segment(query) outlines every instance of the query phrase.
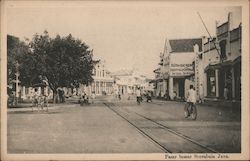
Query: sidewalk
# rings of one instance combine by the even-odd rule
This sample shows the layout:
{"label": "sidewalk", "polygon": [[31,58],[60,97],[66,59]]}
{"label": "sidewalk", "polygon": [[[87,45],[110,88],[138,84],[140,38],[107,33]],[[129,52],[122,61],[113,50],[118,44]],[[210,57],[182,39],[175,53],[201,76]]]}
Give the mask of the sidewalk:
{"label": "sidewalk", "polygon": [[[225,109],[232,110],[234,112],[238,111],[239,112],[241,111],[241,107],[237,106],[233,106],[233,104],[229,104],[233,101],[219,101],[221,102],[215,101],[208,101],[201,103],[197,103],[197,106],[211,107]],[[159,103],[163,104],[164,103],[173,102],[180,103],[184,103],[184,101],[180,101],[168,100],[153,98],[153,101]],[[226,103],[221,103],[224,102]]]}

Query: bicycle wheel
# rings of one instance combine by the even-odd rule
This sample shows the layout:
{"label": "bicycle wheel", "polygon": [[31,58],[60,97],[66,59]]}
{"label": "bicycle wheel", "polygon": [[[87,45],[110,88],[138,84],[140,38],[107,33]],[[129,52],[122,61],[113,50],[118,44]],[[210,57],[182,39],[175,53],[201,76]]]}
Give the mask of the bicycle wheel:
{"label": "bicycle wheel", "polygon": [[189,104],[187,103],[185,103],[184,110],[184,116],[186,119],[189,115],[188,108]]}
{"label": "bicycle wheel", "polygon": [[197,118],[197,109],[195,105],[192,105],[192,109],[191,118],[194,120],[198,119]]}

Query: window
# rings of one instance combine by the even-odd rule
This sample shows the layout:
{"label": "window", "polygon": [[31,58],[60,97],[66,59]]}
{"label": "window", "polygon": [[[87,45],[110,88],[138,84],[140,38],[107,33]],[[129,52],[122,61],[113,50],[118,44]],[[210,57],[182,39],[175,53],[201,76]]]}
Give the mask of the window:
{"label": "window", "polygon": [[216,96],[216,85],[215,74],[215,70],[208,70],[207,73],[207,95],[210,96]]}
{"label": "window", "polygon": [[223,40],[219,43],[220,47],[220,51],[221,57],[220,55],[221,59],[221,60],[225,60],[226,58],[226,40]]}

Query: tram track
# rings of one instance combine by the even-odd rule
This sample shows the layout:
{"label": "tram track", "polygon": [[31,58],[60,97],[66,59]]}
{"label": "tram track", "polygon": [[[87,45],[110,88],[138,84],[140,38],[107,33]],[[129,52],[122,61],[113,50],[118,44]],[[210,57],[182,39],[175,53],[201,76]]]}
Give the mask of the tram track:
{"label": "tram track", "polygon": [[112,108],[111,107],[109,102],[109,106],[107,103],[102,103],[112,111],[125,120],[131,125],[134,127],[141,133],[145,136],[147,137],[152,141],[159,146],[160,146],[161,149],[166,153],[172,153],[171,151],[167,149],[163,146],[157,141],[149,135],[142,130],[137,126],[130,121],[125,117],[123,116],[118,112]]}
{"label": "tram track", "polygon": [[[181,133],[176,131],[171,128],[145,116],[134,111],[129,110],[125,108],[120,108],[114,105],[114,103],[104,103],[104,105],[126,121],[133,126],[144,135],[159,146],[167,153],[173,153],[180,152],[175,150],[177,149],[171,150],[171,148],[164,144],[152,135],[147,131],[143,129],[145,127],[140,127],[140,123],[139,126],[137,120],[135,119],[140,120],[147,123],[151,125],[151,129],[155,128],[156,129],[163,129],[164,131],[161,130],[161,136],[169,137],[173,137],[174,134],[174,138],[177,139],[177,143],[185,143],[186,146],[190,146],[192,152],[211,153],[220,153],[215,150],[194,140],[187,136]],[[173,145],[177,147],[183,148],[181,144],[179,145]],[[184,150],[181,152],[185,152]]]}

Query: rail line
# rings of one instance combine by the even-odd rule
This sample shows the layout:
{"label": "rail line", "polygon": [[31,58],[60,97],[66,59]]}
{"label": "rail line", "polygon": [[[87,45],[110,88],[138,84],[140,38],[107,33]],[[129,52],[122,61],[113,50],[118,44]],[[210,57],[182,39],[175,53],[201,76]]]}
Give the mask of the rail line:
{"label": "rail line", "polygon": [[203,150],[208,153],[219,153],[219,152],[196,141],[183,134],[172,129],[160,123],[145,116],[134,111],[129,110],[124,108],[121,109],[124,111],[117,112],[119,111],[111,107],[114,106],[112,107],[116,106],[112,103],[104,103],[105,107],[106,106],[115,113],[121,117],[143,134],[149,138],[151,140],[158,145],[167,153],[172,153],[172,151],[163,146],[163,145],[144,131],[134,123],[127,118],[123,115],[120,113],[125,112],[128,114],[134,114],[140,117],[157,125],[163,129],[169,132],[174,135],[179,137],[179,138],[191,143],[199,147]]}
{"label": "rail line", "polygon": [[114,109],[110,107],[111,106],[106,103],[102,103],[106,106],[112,111],[125,120],[139,131],[144,135],[146,136],[156,144],[162,148],[162,150],[163,150],[167,153],[172,153],[171,151],[167,149],[163,146],[157,141],[153,138],[138,127],[130,121],[115,110]]}

